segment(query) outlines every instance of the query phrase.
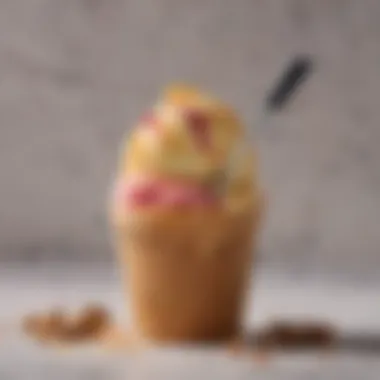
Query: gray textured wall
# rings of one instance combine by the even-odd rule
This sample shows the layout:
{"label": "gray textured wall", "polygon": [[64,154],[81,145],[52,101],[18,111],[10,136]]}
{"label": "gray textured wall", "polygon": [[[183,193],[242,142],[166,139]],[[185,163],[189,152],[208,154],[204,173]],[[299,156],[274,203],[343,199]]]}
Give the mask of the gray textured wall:
{"label": "gray textured wall", "polygon": [[380,127],[379,123],[380,61],[380,2],[375,0],[219,0],[193,1],[155,0],[0,0],[0,167],[1,189],[0,212],[0,257],[34,260],[39,257],[61,258],[78,257],[104,258],[110,256],[105,219],[104,200],[115,159],[117,143],[123,132],[153,99],[161,87],[174,80],[184,80],[201,85],[233,103],[250,125],[254,124],[265,92],[291,56],[298,51],[312,52],[318,60],[316,74],[286,111],[274,118],[271,130],[256,125],[256,134],[262,157],[263,174],[271,202],[262,251],[267,262],[277,266],[327,271],[339,269],[363,274],[380,272]]}

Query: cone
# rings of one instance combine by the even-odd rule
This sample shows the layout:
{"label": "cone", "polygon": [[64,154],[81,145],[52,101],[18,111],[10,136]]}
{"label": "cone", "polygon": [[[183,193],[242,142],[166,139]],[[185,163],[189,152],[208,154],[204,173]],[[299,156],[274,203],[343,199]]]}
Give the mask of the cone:
{"label": "cone", "polygon": [[141,338],[161,342],[195,342],[218,341],[231,338],[239,332],[247,285],[254,258],[254,245],[260,224],[262,210],[258,207],[238,213],[226,210],[220,206],[171,210],[165,209],[134,211],[124,221],[116,226],[116,242],[125,284],[126,297],[130,302],[133,320],[133,327]]}

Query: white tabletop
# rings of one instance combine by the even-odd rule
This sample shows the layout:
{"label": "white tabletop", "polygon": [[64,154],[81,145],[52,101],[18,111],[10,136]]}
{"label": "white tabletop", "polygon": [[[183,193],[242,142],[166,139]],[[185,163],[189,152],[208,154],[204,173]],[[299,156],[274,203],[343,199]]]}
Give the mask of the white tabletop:
{"label": "white tabletop", "polygon": [[[10,326],[0,335],[0,379],[71,379],[75,380],[96,379],[139,379],[212,379],[251,379],[256,375],[263,379],[378,379],[380,362],[375,354],[370,355],[347,353],[334,353],[328,356],[315,353],[277,355],[266,365],[247,357],[234,357],[225,349],[179,348],[146,350],[137,354],[109,354],[96,347],[84,347],[69,351],[41,348],[18,331],[17,323],[25,313],[56,306],[78,306],[91,301],[100,301],[111,308],[119,318],[128,318],[128,310],[124,310],[117,284],[117,276],[109,272],[87,267],[86,271],[61,266],[29,270],[18,268],[9,268],[0,274],[0,313],[2,326]],[[312,317],[337,323],[344,330],[380,330],[380,311],[376,302],[380,288],[307,281],[296,283],[289,278],[263,274],[256,282],[256,290],[252,291],[247,316],[247,326],[257,325],[276,317]]]}

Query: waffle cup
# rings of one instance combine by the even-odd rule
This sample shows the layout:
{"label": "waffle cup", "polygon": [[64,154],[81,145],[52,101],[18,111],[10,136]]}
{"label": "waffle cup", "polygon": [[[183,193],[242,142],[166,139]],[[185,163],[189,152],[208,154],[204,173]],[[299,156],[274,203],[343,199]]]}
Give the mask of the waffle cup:
{"label": "waffle cup", "polygon": [[239,332],[245,297],[254,257],[254,245],[260,224],[261,207],[256,206],[239,213],[228,211],[224,208],[211,206],[202,208],[149,210],[135,211],[116,227],[116,244],[123,274],[126,296],[130,303],[132,314],[134,331],[139,337],[150,341],[167,342],[194,342],[221,341],[233,337]]}

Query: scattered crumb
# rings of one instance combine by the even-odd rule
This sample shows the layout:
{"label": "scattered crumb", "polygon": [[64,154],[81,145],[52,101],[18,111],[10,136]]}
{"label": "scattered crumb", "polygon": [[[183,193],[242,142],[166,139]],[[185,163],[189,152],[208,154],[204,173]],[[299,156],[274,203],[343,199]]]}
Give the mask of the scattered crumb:
{"label": "scattered crumb", "polygon": [[[23,321],[23,331],[34,339],[40,342],[63,347],[74,344],[93,342],[111,351],[137,350],[142,347],[142,342],[132,333],[127,331],[115,323],[109,312],[104,307],[97,305],[88,305],[75,314],[70,314],[66,311],[58,309],[36,315],[27,315]],[[324,349],[327,354],[337,340],[337,330],[328,324],[320,322],[284,321],[275,321],[251,336],[243,336],[235,339],[227,344],[227,351],[234,356],[249,357],[261,364],[267,364],[274,351],[281,350],[314,348],[312,349]]]}
{"label": "scattered crumb", "polygon": [[88,305],[75,314],[70,313],[66,311],[58,309],[39,314],[34,314],[26,316],[23,320],[22,326],[25,333],[29,336],[41,343],[44,343],[61,351],[67,351],[74,345],[91,342],[109,351],[135,351],[142,347],[142,343],[134,334],[127,331],[121,326],[116,324],[108,311],[104,307],[97,305]]}
{"label": "scattered crumb", "polygon": [[25,317],[23,321],[23,329],[28,335],[42,342],[81,342],[98,339],[112,323],[110,315],[106,309],[100,306],[95,305],[91,305],[84,308],[77,314],[71,314],[62,310],[55,310],[37,315],[30,315]]}
{"label": "scattered crumb", "polygon": [[122,350],[129,349],[135,344],[130,334],[121,327],[115,324],[109,327],[103,334],[100,339],[101,343],[105,346],[105,348],[109,349],[113,351],[118,351]]}
{"label": "scattered crumb", "polygon": [[54,310],[48,314],[36,315],[30,315],[24,318],[23,324],[23,328],[26,333],[41,342],[49,341],[53,337],[61,336],[64,323],[64,315],[63,311],[59,310]]}
{"label": "scattered crumb", "polygon": [[100,336],[112,323],[110,315],[106,309],[100,306],[88,306],[83,309],[81,313],[76,316],[66,319],[63,332],[65,337],[66,337],[70,340],[79,340],[96,338]]}
{"label": "scattered crumb", "polygon": [[258,333],[256,337],[257,344],[259,347],[270,348],[291,349],[289,348],[329,348],[334,344],[337,338],[337,331],[333,327],[326,323],[318,322],[308,322],[296,321],[292,322],[286,321],[278,321],[271,324]]}
{"label": "scattered crumb", "polygon": [[282,350],[301,349],[321,349],[327,354],[330,352],[337,340],[338,335],[336,329],[328,324],[323,322],[281,321],[276,321],[252,335],[235,339],[228,346],[229,353],[234,356],[242,356],[250,357],[255,361],[261,364],[266,364],[270,359],[274,351]]}
{"label": "scattered crumb", "polygon": [[266,365],[269,361],[272,353],[268,350],[254,345],[244,339],[243,337],[236,338],[228,344],[227,349],[230,354],[235,357],[245,357],[253,360],[257,363],[261,365]]}
{"label": "scattered crumb", "polygon": [[242,354],[246,352],[247,348],[249,348],[242,338],[239,337],[232,340],[232,341],[228,343],[227,348],[230,354],[234,356],[237,356]]}

